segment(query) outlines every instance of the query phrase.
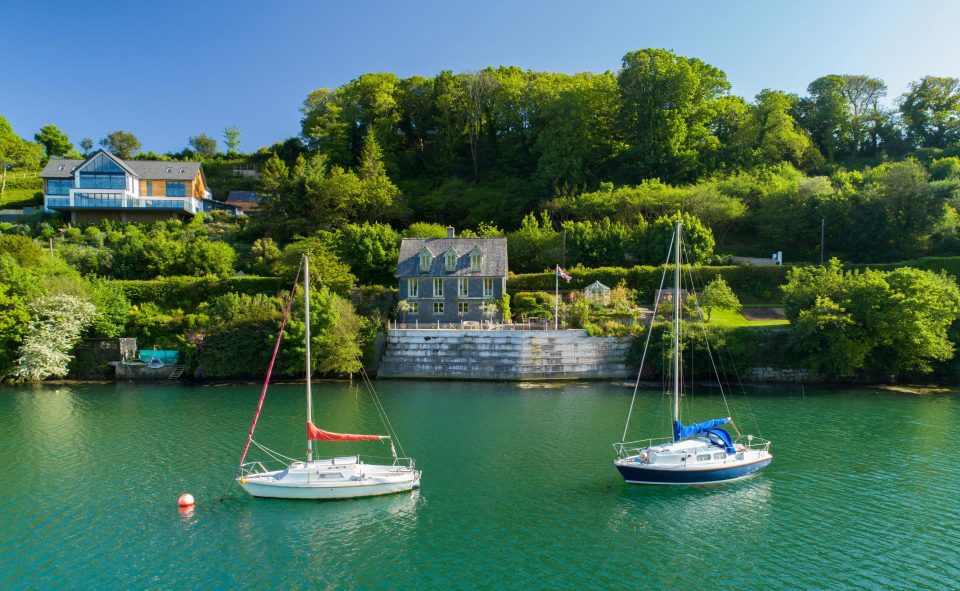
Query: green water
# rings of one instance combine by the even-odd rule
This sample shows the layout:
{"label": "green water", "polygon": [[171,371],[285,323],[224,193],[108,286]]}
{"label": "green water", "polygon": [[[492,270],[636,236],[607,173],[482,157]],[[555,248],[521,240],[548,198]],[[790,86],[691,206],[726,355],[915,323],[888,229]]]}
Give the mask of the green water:
{"label": "green water", "polygon": [[[740,403],[741,422],[758,425],[773,442],[774,463],[760,475],[737,483],[703,489],[625,486],[613,468],[611,443],[620,437],[631,390],[613,384],[572,384],[557,388],[522,388],[514,384],[382,382],[377,387],[404,446],[423,470],[422,490],[413,494],[338,502],[283,501],[251,498],[231,481],[259,391],[257,386],[94,385],[0,389],[0,589],[687,589],[709,587],[740,589],[939,589],[960,587],[960,472],[956,442],[959,399],[952,395],[922,397],[876,391],[763,391]],[[303,452],[303,403],[300,385],[272,387],[256,437],[265,446],[294,455]],[[343,384],[318,384],[315,390],[315,422],[331,430],[377,432],[379,423],[368,398]],[[637,403],[635,436],[665,428],[665,400],[657,393],[642,390]],[[320,453],[385,453],[381,443],[326,444]],[[724,414],[722,399],[705,396],[691,419]],[[180,512],[175,500],[185,491],[199,499],[194,511]]]}

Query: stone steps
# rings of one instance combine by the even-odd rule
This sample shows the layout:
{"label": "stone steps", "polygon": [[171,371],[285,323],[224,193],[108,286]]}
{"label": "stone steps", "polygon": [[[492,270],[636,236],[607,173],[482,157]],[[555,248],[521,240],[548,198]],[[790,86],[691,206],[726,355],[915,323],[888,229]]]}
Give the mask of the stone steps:
{"label": "stone steps", "polygon": [[623,378],[633,373],[624,361],[630,347],[630,339],[590,337],[582,330],[554,331],[511,331],[400,329],[391,331],[387,334],[385,353],[377,372],[383,377],[466,379],[501,379],[505,380],[582,378],[593,379]]}

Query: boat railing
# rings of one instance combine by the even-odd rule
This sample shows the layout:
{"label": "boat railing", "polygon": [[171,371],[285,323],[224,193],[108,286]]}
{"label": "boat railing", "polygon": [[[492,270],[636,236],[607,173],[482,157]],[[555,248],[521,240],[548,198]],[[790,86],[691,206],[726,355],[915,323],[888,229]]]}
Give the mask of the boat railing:
{"label": "boat railing", "polygon": [[747,449],[752,450],[757,450],[768,451],[771,444],[771,441],[752,435],[739,436],[735,441],[735,446],[742,446]]}
{"label": "boat railing", "polygon": [[642,450],[649,447],[660,444],[664,444],[672,442],[672,438],[667,437],[663,438],[653,438],[627,442],[620,442],[613,444],[618,457],[622,458],[636,455]]}
{"label": "boat railing", "polygon": [[238,472],[239,472],[238,477],[244,477],[256,474],[260,474],[268,472],[265,466],[259,461],[252,461],[244,463],[240,466]]}

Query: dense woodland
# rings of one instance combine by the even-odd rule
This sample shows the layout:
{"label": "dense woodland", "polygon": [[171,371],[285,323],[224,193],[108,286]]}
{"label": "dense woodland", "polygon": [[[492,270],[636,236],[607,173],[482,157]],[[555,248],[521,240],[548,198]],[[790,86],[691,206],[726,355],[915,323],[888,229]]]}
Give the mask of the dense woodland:
{"label": "dense woodland", "polygon": [[[462,235],[508,236],[511,271],[534,274],[562,262],[579,281],[598,276],[620,277],[628,298],[647,298],[648,266],[661,264],[674,217],[681,214],[688,233],[691,261],[725,278],[744,301],[771,304],[796,296],[799,277],[782,272],[773,283],[729,265],[729,255],[762,256],[781,250],[788,262],[813,263],[838,257],[847,268],[825,266],[854,283],[866,272],[850,266],[960,256],[960,79],[922,76],[899,97],[890,96],[883,81],[867,75],[827,75],[811,82],[803,96],[768,89],[749,99],[733,95],[723,70],[699,60],[649,48],[626,54],[617,72],[562,74],[502,66],[469,73],[403,78],[387,73],[367,73],[337,88],[310,91],[301,108],[301,135],[249,153],[240,152],[241,129],[224,129],[224,151],[205,132],[190,138],[183,152],[160,154],[144,150],[133,133],[121,130],[105,134],[98,144],[125,158],[200,159],[217,199],[233,189],[259,190],[263,197],[263,213],[245,218],[202,217],[186,223],[72,225],[43,213],[0,226],[7,242],[0,252],[0,325],[5,357],[0,374],[30,377],[17,362],[30,334],[51,321],[49,297],[75,297],[74,315],[87,317],[75,336],[128,334],[190,351],[197,375],[232,376],[230,358],[264,352],[223,351],[236,346],[236,331],[254,330],[265,344],[283,305],[281,281],[290,279],[298,255],[310,251],[326,288],[317,309],[330,309],[327,327],[314,333],[325,339],[335,330],[347,331],[357,353],[394,309],[388,295],[401,236],[442,236],[450,224]],[[828,333],[839,328],[849,343],[864,343],[880,317],[857,316],[856,301],[820,282],[821,291],[787,306],[794,328],[774,350],[798,354],[823,375],[846,376],[888,368],[892,339],[851,357],[846,365],[830,365],[822,347],[839,341]],[[95,149],[91,138],[74,143],[56,125],[46,125],[29,140],[21,137],[0,116],[0,157],[8,164],[0,204],[35,204],[38,179],[30,175],[49,157],[79,157]],[[929,340],[920,360],[891,364],[904,372],[940,371],[953,356],[956,283],[945,282],[947,292],[921,320]],[[187,306],[164,297],[160,287],[143,300],[139,282],[168,283],[173,276],[204,277],[217,298]],[[532,275],[511,279],[515,313],[543,304]],[[894,267],[880,272],[889,302],[903,302],[914,293]],[[384,296],[358,316],[346,298],[356,285]],[[119,330],[103,326],[104,290],[111,290]],[[914,262],[925,269],[917,284],[936,283],[937,271],[954,266]],[[257,178],[233,176],[235,166],[257,168]],[[354,371],[352,362],[326,368],[335,372]],[[34,252],[19,237],[54,251]],[[570,325],[591,321],[571,310]]]}

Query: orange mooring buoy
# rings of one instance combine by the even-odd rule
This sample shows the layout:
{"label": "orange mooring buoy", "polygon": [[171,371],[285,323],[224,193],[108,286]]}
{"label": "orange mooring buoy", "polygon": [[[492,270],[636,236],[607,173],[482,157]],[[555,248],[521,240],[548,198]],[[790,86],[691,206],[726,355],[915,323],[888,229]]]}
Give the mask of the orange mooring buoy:
{"label": "orange mooring buoy", "polygon": [[182,494],[178,499],[178,503],[179,507],[189,507],[194,506],[195,500],[192,495],[187,493],[188,494]]}

